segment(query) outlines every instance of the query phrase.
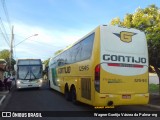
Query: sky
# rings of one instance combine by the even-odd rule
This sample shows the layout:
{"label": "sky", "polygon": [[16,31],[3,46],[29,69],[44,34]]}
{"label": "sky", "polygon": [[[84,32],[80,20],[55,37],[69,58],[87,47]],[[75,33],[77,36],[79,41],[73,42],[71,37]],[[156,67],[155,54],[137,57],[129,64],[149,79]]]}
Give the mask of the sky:
{"label": "sky", "polygon": [[[128,13],[134,13],[138,7],[143,8],[153,4],[160,8],[160,1],[158,0],[98,0],[0,0],[0,51],[4,49],[10,49],[9,44],[7,44],[7,39],[10,43],[11,39],[11,29],[13,25],[14,41],[14,51],[13,53],[14,59],[25,58],[39,58],[43,60],[53,57],[55,52],[61,49],[63,49],[72,44],[84,36],[95,28],[99,25],[104,24],[109,24],[113,18],[119,17],[122,19]],[[7,13],[9,20],[9,22],[7,18],[5,13]],[[7,12],[5,12],[5,8],[7,8]],[[38,34],[37,37],[33,35]],[[6,36],[6,40],[5,41],[4,36]],[[5,29],[4,33],[3,25]]]}

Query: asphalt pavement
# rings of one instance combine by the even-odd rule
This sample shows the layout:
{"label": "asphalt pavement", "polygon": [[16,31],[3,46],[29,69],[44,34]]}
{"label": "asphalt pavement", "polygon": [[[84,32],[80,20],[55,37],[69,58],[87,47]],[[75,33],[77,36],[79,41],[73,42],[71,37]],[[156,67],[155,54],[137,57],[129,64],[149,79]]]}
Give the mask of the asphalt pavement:
{"label": "asphalt pavement", "polygon": [[148,106],[155,108],[156,108],[160,109],[160,97],[159,93],[151,93],[150,95],[149,102]]}
{"label": "asphalt pavement", "polygon": [[[160,97],[159,93],[150,93],[149,104],[147,106],[154,108],[156,108],[160,109]],[[14,89],[14,87],[12,87],[11,91],[6,90],[8,91],[5,90],[3,91],[0,91],[0,107],[1,107],[7,97]]]}

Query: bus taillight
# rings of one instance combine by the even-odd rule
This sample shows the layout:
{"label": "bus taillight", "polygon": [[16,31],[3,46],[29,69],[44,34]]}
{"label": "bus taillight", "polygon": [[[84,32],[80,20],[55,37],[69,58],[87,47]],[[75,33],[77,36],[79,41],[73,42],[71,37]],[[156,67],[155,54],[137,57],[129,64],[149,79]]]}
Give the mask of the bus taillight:
{"label": "bus taillight", "polygon": [[100,64],[98,64],[95,68],[95,88],[97,92],[100,92]]}

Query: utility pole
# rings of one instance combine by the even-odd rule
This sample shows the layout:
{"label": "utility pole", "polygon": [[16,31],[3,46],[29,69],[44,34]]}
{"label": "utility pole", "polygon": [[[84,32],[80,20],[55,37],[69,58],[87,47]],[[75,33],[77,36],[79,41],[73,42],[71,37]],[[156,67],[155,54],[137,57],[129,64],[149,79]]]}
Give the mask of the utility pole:
{"label": "utility pole", "polygon": [[14,33],[13,32],[14,26],[12,26],[12,30],[11,33],[12,31],[11,36],[10,50],[10,57],[9,70],[10,75],[12,70],[12,65],[13,51],[13,47]]}

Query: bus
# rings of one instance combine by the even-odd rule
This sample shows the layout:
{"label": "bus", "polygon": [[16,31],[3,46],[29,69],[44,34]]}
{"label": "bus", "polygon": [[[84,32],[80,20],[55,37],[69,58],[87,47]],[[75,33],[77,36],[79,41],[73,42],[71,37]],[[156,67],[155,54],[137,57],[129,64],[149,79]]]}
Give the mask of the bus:
{"label": "bus", "polygon": [[146,39],[144,32],[131,28],[127,28],[115,26],[104,25],[100,25],[81,39],[75,43],[71,46],[67,48],[56,56],[50,59],[49,66],[49,87],[64,94],[66,100],[69,100],[76,104],[77,101],[94,106],[102,107],[107,106],[134,105],[143,105],[148,104],[149,99],[148,84],[148,51]]}
{"label": "bus", "polygon": [[28,88],[40,88],[42,85],[42,63],[41,59],[18,59],[15,64],[14,68],[16,72],[16,77],[15,75],[16,83],[16,87],[17,89]]}

